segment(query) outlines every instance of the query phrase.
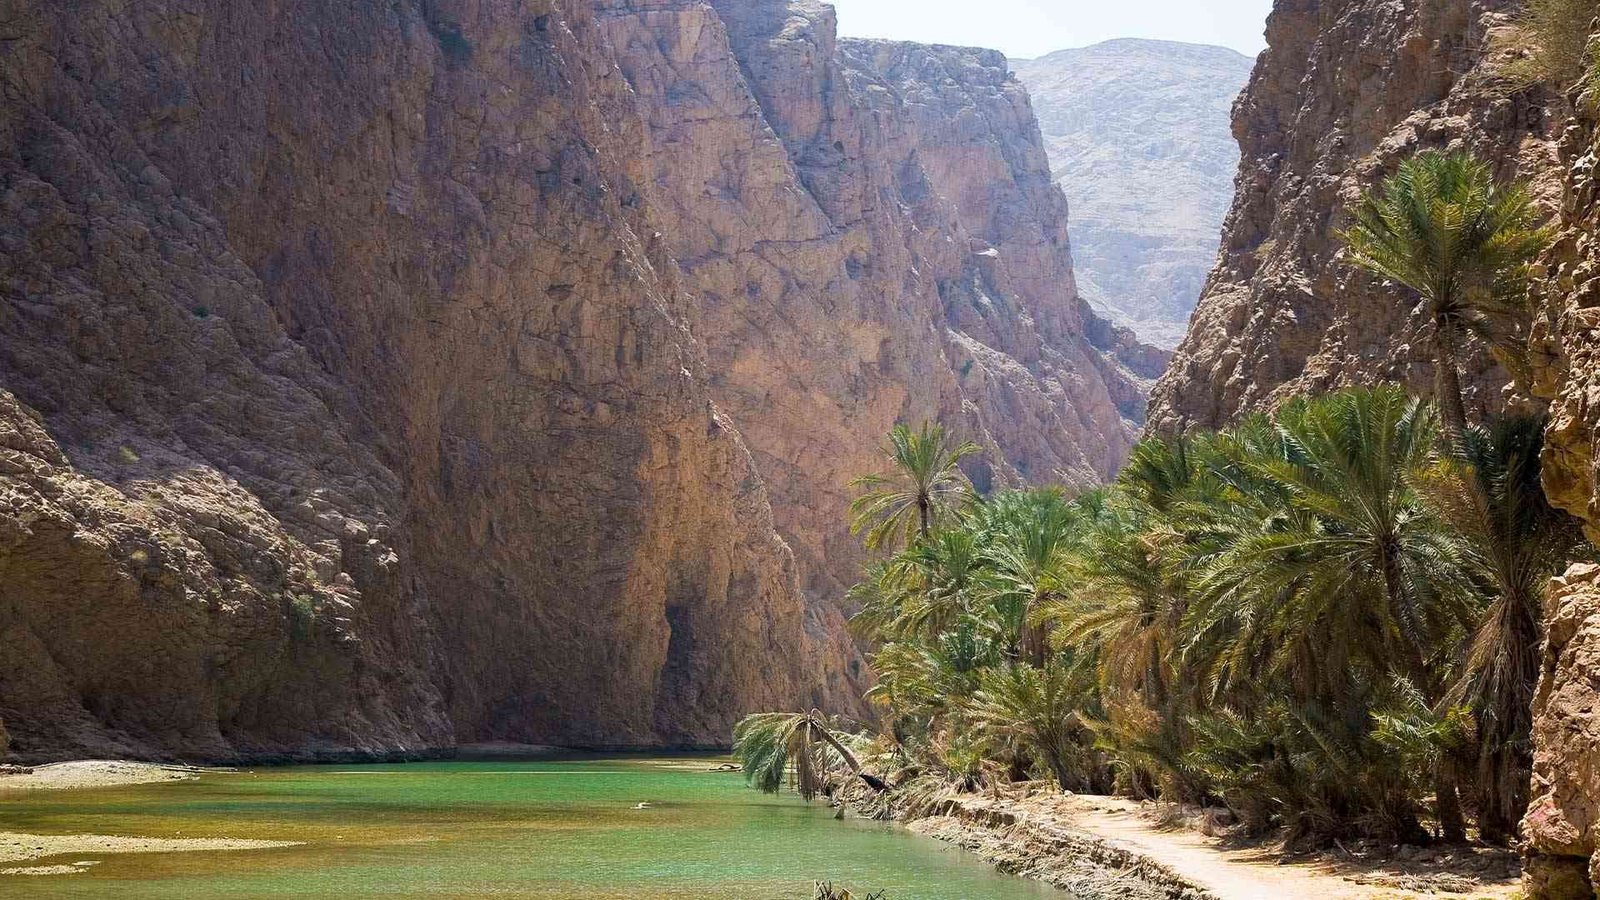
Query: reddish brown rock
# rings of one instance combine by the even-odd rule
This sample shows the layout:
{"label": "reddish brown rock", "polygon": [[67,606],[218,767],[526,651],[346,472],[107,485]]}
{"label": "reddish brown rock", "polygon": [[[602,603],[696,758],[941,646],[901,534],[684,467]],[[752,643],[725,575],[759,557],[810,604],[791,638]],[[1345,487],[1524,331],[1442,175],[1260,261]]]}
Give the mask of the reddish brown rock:
{"label": "reddish brown rock", "polygon": [[842,528],[848,477],[879,465],[874,445],[893,422],[939,416],[989,450],[973,473],[987,483],[1105,477],[1126,453],[1159,354],[1086,313],[1072,283],[1064,202],[1050,183],[1032,110],[998,54],[838,41],[822,4],[672,0],[455,0],[377,4],[17,0],[7,9],[0,69],[0,434],[0,715],[21,758],[110,753],[209,757],[419,752],[482,739],[590,745],[718,743],[748,710],[817,705],[853,713],[865,672],[835,603],[860,556]]}
{"label": "reddish brown rock", "polygon": [[[1600,669],[1600,567],[1582,563],[1555,582],[1549,601],[1548,633],[1535,709],[1533,802],[1523,824],[1526,845],[1525,890],[1531,900],[1589,900],[1600,883]],[[1597,168],[1597,125],[1592,96],[1575,98],[1575,114],[1559,142],[1566,176],[1559,239],[1544,260],[1544,276],[1536,291],[1542,310],[1535,327],[1534,392],[1549,401],[1551,418],[1543,461],[1545,488],[1552,501],[1582,519],[1592,542],[1600,538],[1600,498],[1596,489],[1596,448],[1600,441],[1600,271],[1600,172]]]}
{"label": "reddish brown rock", "polygon": [[[104,752],[204,755],[421,749],[479,738],[569,743],[699,743],[725,740],[728,723],[748,709],[809,703],[852,709],[839,613],[804,600],[760,479],[735,428],[712,404],[688,301],[639,197],[641,123],[585,2],[366,5],[22,2],[8,13],[0,132],[3,238],[0,382],[42,417],[43,429],[13,403],[5,545],[0,554],[0,710],[19,756]],[[295,618],[304,605],[316,627],[297,645]]]}
{"label": "reddish brown rock", "polygon": [[[981,483],[1095,482],[1113,472],[1130,446],[1146,379],[1155,375],[1165,357],[1086,313],[1073,282],[1064,196],[1051,183],[1041,138],[1025,93],[997,52],[837,39],[831,6],[781,0],[608,0],[600,16],[623,73],[638,96],[649,139],[651,208],[701,310],[696,329],[709,354],[713,394],[740,426],[770,487],[779,530],[797,553],[809,589],[836,598],[858,572],[861,551],[845,529],[851,476],[879,468],[881,436],[896,422],[941,418],[990,451],[973,472]],[[1131,373],[1115,355],[1122,352],[1141,372]]]}
{"label": "reddish brown rock", "polygon": [[[1152,392],[1150,419],[1157,428],[1214,427],[1297,394],[1383,380],[1404,382],[1420,393],[1431,393],[1432,359],[1412,303],[1390,286],[1341,262],[1336,231],[1347,223],[1347,209],[1407,157],[1422,149],[1470,149],[1496,162],[1499,176],[1530,178],[1553,209],[1560,187],[1554,144],[1566,104],[1544,89],[1511,91],[1493,75],[1503,60],[1491,37],[1520,6],[1515,0],[1365,0],[1331,3],[1279,0],[1267,23],[1268,45],[1234,111],[1234,131],[1242,150],[1235,201],[1224,228],[1222,251],[1171,366]],[[1486,352],[1467,354],[1465,381],[1470,409],[1499,409],[1518,399],[1507,395],[1510,378]]]}
{"label": "reddish brown rock", "polygon": [[1552,587],[1540,684],[1535,700],[1534,742],[1536,748],[1532,800],[1522,826],[1526,838],[1524,888],[1529,900],[1590,900],[1600,879],[1600,565],[1584,564],[1575,566]]}

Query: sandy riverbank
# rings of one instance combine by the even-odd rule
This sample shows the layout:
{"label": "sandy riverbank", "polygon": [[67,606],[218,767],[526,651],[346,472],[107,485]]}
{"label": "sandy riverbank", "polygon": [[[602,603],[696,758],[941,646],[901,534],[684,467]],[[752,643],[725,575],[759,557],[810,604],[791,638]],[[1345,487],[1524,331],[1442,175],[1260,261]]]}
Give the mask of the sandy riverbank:
{"label": "sandy riverbank", "polygon": [[[95,864],[95,860],[71,859],[77,856],[103,856],[112,854],[258,850],[294,846],[299,842],[216,838],[159,838],[85,834],[71,835],[47,835],[13,832],[0,832],[0,875],[63,875],[82,871]],[[42,865],[8,865],[65,856],[69,859]]]}
{"label": "sandy riverbank", "polygon": [[1022,797],[969,799],[953,805],[942,815],[909,822],[912,830],[961,846],[1007,871],[1063,887],[1085,900],[1124,898],[1175,900],[1407,900],[1445,896],[1467,900],[1504,900],[1517,894],[1516,856],[1506,851],[1470,847],[1435,851],[1412,848],[1381,858],[1351,853],[1287,859],[1276,845],[1234,846],[1191,829],[1163,824],[1155,809],[1120,799],[1048,793]]}
{"label": "sandy riverbank", "polygon": [[[294,845],[298,842],[220,838],[160,838],[89,834],[53,835],[0,831],[0,876],[67,875],[82,872],[96,864],[97,859],[75,859],[80,856],[101,857],[112,854],[260,850]],[[0,799],[9,793],[97,788],[180,781],[198,777],[204,770],[192,767],[108,760],[85,760],[34,767],[31,772],[0,774]],[[34,866],[34,861],[48,861]]]}
{"label": "sandy riverbank", "polygon": [[195,767],[109,760],[84,760],[58,763],[34,767],[27,773],[0,773],[0,796],[9,791],[61,790],[92,788],[186,780],[197,777],[204,770]]}

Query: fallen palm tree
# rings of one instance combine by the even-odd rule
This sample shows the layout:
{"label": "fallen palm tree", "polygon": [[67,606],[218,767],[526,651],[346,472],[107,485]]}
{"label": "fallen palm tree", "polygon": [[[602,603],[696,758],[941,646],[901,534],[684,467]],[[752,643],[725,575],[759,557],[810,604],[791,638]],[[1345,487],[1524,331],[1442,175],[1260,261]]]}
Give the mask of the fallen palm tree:
{"label": "fallen palm tree", "polygon": [[888,785],[884,780],[865,771],[856,756],[834,733],[834,729],[817,709],[805,713],[761,713],[748,716],[735,727],[733,753],[740,760],[749,783],[767,793],[778,793],[788,781],[800,796],[808,801],[823,793],[828,772],[842,767],[877,792],[887,791]]}

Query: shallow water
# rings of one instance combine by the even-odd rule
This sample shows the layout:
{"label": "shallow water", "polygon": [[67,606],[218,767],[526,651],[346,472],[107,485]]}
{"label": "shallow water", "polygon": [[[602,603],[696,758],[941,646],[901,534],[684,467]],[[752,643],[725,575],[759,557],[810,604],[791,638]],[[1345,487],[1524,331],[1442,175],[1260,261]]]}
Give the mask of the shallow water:
{"label": "shallow water", "polygon": [[100,860],[79,875],[0,876],[0,897],[516,897],[571,900],[810,899],[812,879],[828,879],[862,893],[881,890],[892,900],[1063,900],[1067,894],[1003,875],[960,851],[884,823],[834,819],[827,807],[750,791],[739,774],[708,772],[712,759],[609,758],[554,761],[298,767],[209,774],[196,781],[83,791],[0,795],[0,831],[298,840],[303,846],[265,850],[112,855],[76,854],[27,863],[33,865]]}

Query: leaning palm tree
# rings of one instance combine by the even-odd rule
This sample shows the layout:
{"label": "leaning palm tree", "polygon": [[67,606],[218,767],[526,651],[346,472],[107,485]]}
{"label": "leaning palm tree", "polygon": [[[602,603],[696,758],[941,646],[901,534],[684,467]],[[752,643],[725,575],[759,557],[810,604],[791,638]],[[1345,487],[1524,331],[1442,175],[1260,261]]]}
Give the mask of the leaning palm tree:
{"label": "leaning palm tree", "polygon": [[1354,223],[1342,233],[1352,263],[1411,290],[1422,300],[1419,309],[1429,321],[1435,361],[1435,391],[1446,433],[1457,444],[1468,427],[1457,363],[1466,336],[1477,335],[1501,351],[1501,357],[1516,374],[1532,316],[1525,301],[1528,269],[1534,257],[1549,244],[1553,232],[1540,226],[1541,216],[1522,184],[1497,185],[1489,165],[1469,153],[1424,152],[1406,161],[1380,190],[1365,197],[1354,212]]}
{"label": "leaning palm tree", "polygon": [[857,757],[834,734],[830,725],[817,709],[805,713],[761,713],[747,716],[734,727],[733,754],[740,762],[749,783],[767,793],[778,793],[787,779],[801,797],[809,802],[822,792],[827,771],[842,765],[874,790],[883,791],[888,787],[882,780],[864,771]]}
{"label": "leaning palm tree", "polygon": [[969,484],[957,465],[963,458],[981,451],[976,444],[967,441],[953,446],[942,426],[925,421],[917,433],[901,423],[891,430],[884,451],[892,467],[889,472],[869,474],[852,479],[849,485],[864,492],[850,506],[851,534],[865,534],[864,541],[869,550],[910,544],[929,534],[943,507],[969,490]]}
{"label": "leaning palm tree", "polygon": [[[1446,700],[1447,647],[1474,622],[1473,589],[1462,547],[1414,489],[1414,477],[1432,462],[1438,427],[1431,408],[1391,386],[1345,392],[1291,403],[1277,413],[1278,453],[1246,462],[1272,491],[1289,500],[1285,509],[1261,519],[1256,529],[1241,528],[1204,561],[1187,623],[1194,652],[1208,664],[1218,684],[1281,677],[1309,698],[1341,690],[1352,668],[1393,673],[1409,680],[1441,714]],[[1465,839],[1453,768],[1442,755],[1435,778],[1440,819],[1448,841]]]}
{"label": "leaning palm tree", "polygon": [[1455,701],[1469,704],[1476,714],[1479,746],[1479,827],[1486,841],[1500,841],[1512,834],[1526,807],[1531,767],[1531,706],[1539,670],[1541,599],[1545,584],[1578,553],[1584,539],[1576,519],[1549,504],[1540,485],[1544,417],[1519,417],[1502,422],[1492,430],[1472,429],[1463,444],[1465,455],[1445,460],[1427,481],[1430,498],[1473,549],[1481,577],[1492,600],[1471,643],[1464,668],[1453,692]]}

